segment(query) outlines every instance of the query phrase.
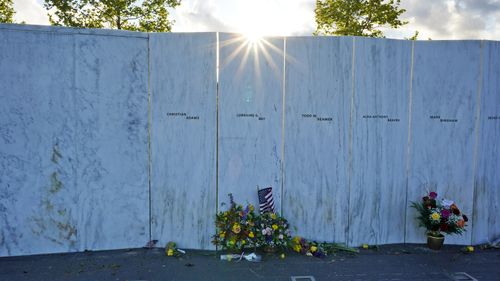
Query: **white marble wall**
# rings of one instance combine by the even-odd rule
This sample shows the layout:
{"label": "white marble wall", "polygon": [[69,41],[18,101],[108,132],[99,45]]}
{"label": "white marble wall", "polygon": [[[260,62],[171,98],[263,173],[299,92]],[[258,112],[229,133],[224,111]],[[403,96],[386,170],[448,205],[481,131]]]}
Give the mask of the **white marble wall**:
{"label": "white marble wall", "polygon": [[498,64],[500,60],[500,42],[493,42],[487,41],[483,43],[482,51],[483,55],[480,106],[480,110],[478,126],[478,142],[476,147],[477,159],[475,176],[474,205],[472,221],[472,243],[484,243],[498,241],[500,234],[500,207],[498,203],[500,200],[500,129],[500,68]]}
{"label": "white marble wall", "polygon": [[350,107],[352,92],[352,58],[353,38],[323,37],[298,37],[286,39],[286,57],[285,136],[284,184],[283,213],[295,229],[294,234],[317,240],[347,242],[349,187],[348,165],[349,161],[349,129]]}
{"label": "white marble wall", "polygon": [[273,186],[277,210],[282,211],[291,223],[295,233],[312,239],[345,242],[354,246],[364,243],[376,244],[424,241],[424,230],[416,227],[415,212],[408,206],[430,190],[455,200],[471,220],[465,236],[446,238],[449,244],[483,243],[495,240],[500,233],[497,203],[500,199],[498,141],[500,129],[499,68],[500,44],[496,42],[466,41],[402,41],[364,38],[298,37],[266,39],[259,44],[250,44],[236,34],[215,33],[193,34],[157,34],[0,24],[0,256],[137,247],[143,246],[149,239],[159,239],[159,247],[172,239],[185,248],[211,249],[210,237],[214,232],[214,213],[228,202],[227,193],[233,193],[237,202],[257,204],[256,186]]}
{"label": "white marble wall", "polygon": [[[414,61],[412,85],[411,133],[410,150],[410,162],[408,180],[408,191],[407,196],[408,202],[421,200],[427,191],[436,191],[438,195],[454,200],[465,214],[472,214],[473,209],[474,163],[475,128],[476,124],[478,85],[480,74],[480,41],[416,41],[414,49]],[[423,242],[425,238],[424,230],[417,227],[415,220],[416,215],[414,209],[407,209],[407,218],[406,242]],[[446,244],[471,244],[471,232],[471,228],[463,236],[447,237]],[[445,122],[452,120],[457,122]]]}
{"label": "white marble wall", "polygon": [[220,54],[218,121],[219,128],[218,145],[219,149],[218,154],[219,171],[218,176],[218,204],[229,203],[228,193],[232,193],[236,201],[242,204],[251,203],[257,206],[258,200],[256,186],[262,187],[273,186],[275,205],[278,211],[281,207],[281,190],[282,176],[281,172],[282,152],[282,114],[283,48],[284,42],[283,38],[266,38],[258,44],[253,44],[239,35],[221,33],[219,36]]}
{"label": "white marble wall", "polygon": [[73,33],[41,28],[31,31],[29,26],[2,26],[0,50],[0,145],[0,256],[134,247],[142,246],[148,239],[147,116],[147,41],[143,38],[134,38],[84,35],[77,30]]}
{"label": "white marble wall", "polygon": [[216,33],[205,33],[201,34],[150,34],[151,76],[151,98],[152,120],[151,134],[152,178],[151,192],[152,204],[151,238],[159,240],[159,246],[163,246],[169,241],[176,241],[181,248],[212,249],[210,236],[215,233],[214,221],[216,206],[216,90],[216,62],[217,42]]}
{"label": "white marble wall", "polygon": [[382,40],[366,38],[355,38],[355,59],[354,100],[352,108],[352,149],[351,153],[352,163],[349,214],[349,245],[400,243],[404,235],[405,219],[406,197],[406,169],[408,140],[408,113],[412,42],[399,40]]}

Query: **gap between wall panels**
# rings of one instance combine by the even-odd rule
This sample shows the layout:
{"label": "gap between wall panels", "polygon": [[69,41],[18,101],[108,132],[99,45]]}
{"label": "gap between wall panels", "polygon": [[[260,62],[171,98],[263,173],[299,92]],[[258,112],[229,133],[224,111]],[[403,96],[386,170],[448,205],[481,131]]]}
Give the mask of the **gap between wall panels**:
{"label": "gap between wall panels", "polygon": [[[216,138],[215,142],[216,146],[215,157],[216,166],[215,168],[216,174],[215,178],[216,198],[215,202],[216,204],[214,217],[218,213],[219,199],[219,160],[218,162],[219,154],[219,82],[220,60],[220,52],[219,31],[216,34]],[[217,233],[215,225],[214,226],[214,233]],[[217,246],[215,250],[218,250]]]}
{"label": "gap between wall panels", "polygon": [[282,122],[281,131],[282,129],[281,136],[281,192],[281,200],[280,204],[281,208],[281,215],[285,214],[284,213],[284,200],[285,200],[284,196],[285,174],[285,169],[284,171],[285,163],[285,128],[286,122],[285,118],[286,114],[286,69],[287,53],[286,36],[283,39],[283,59],[282,92]]}
{"label": "gap between wall panels", "polygon": [[150,40],[150,36],[148,33],[147,42],[148,50],[147,54],[148,58],[147,69],[148,73],[148,77],[147,81],[148,85],[148,126],[148,192],[148,196],[149,204],[148,209],[149,215],[149,241],[153,240],[152,239],[152,200],[151,196],[152,192],[151,188],[152,164],[151,140],[152,115],[151,108],[151,55]]}
{"label": "gap between wall panels", "polygon": [[476,242],[475,237],[474,225],[475,221],[475,212],[474,214],[476,200],[477,196],[476,189],[476,182],[478,159],[477,161],[478,156],[479,136],[480,128],[481,124],[480,120],[481,116],[481,104],[483,75],[484,59],[484,41],[480,41],[480,45],[479,74],[477,84],[477,96],[476,111],[475,134],[474,150],[473,163],[473,179],[472,210],[471,208],[472,215],[469,223],[471,230],[471,245]]}
{"label": "gap between wall panels", "polygon": [[356,37],[352,37],[352,50],[351,57],[352,55],[351,66],[351,94],[349,116],[349,140],[348,147],[349,145],[348,156],[348,194],[347,198],[348,198],[347,206],[348,214],[347,213],[348,222],[346,228],[346,238],[345,244],[349,246],[350,236],[350,231],[351,213],[350,215],[351,204],[350,200],[351,194],[351,188],[352,180],[351,182],[353,166],[352,165],[352,146],[353,138],[352,134],[353,130],[352,127],[352,123],[354,107],[355,83],[355,53],[356,55],[355,49]]}
{"label": "gap between wall panels", "polygon": [[408,189],[409,181],[408,181],[410,170],[410,158],[411,134],[412,128],[411,124],[412,120],[412,115],[413,81],[414,59],[414,55],[415,41],[412,41],[411,50],[410,74],[409,80],[409,84],[408,117],[408,125],[407,123],[408,129],[407,138],[406,161],[406,175],[405,198],[405,205],[406,207],[404,213],[404,233],[403,242],[406,243],[407,222],[408,202]]}

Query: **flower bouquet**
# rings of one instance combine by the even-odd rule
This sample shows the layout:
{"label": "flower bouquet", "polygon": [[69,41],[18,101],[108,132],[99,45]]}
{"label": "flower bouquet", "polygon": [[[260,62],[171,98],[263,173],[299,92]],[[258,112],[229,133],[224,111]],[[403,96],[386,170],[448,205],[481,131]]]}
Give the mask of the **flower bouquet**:
{"label": "flower bouquet", "polygon": [[320,243],[315,241],[311,241],[298,236],[295,236],[291,241],[290,247],[294,251],[301,254],[308,256],[312,256],[322,258],[326,257],[328,254],[337,252],[342,251],[354,254],[359,252],[359,250],[355,248],[351,248],[343,244],[327,242],[322,242]]}
{"label": "flower bouquet", "polygon": [[255,225],[256,216],[254,212],[254,206],[250,204],[245,207],[239,205],[234,202],[232,194],[229,194],[230,202],[230,208],[226,211],[222,211],[217,214],[215,219],[217,233],[212,238],[212,243],[217,246],[225,250],[232,252],[241,252],[244,248],[251,247],[255,247],[256,243],[256,239],[255,234],[256,230]]}
{"label": "flower bouquet", "polygon": [[272,252],[276,250],[284,250],[288,247],[290,240],[290,234],[289,225],[286,219],[274,213],[269,212],[259,215],[257,223],[258,230],[256,234],[257,238],[257,246],[262,247],[264,251]]}
{"label": "flower bouquet", "polygon": [[314,241],[309,241],[301,237],[297,236],[296,236],[292,239],[291,246],[292,248],[295,252],[309,256],[313,256],[322,258],[326,256],[327,254],[325,250],[321,247],[321,244]]}
{"label": "flower bouquet", "polygon": [[453,201],[446,199],[438,200],[436,192],[430,192],[428,195],[423,197],[421,202],[412,202],[411,206],[417,210],[419,226],[427,228],[428,242],[429,247],[436,250],[440,248],[444,241],[444,234],[462,234],[465,230],[466,223],[468,219],[466,215],[461,213],[461,211]]}

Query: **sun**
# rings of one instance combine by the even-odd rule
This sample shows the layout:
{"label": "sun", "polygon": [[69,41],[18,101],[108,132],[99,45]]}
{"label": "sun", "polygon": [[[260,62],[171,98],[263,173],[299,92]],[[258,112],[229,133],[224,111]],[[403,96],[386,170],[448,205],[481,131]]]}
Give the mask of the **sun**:
{"label": "sun", "polygon": [[266,36],[261,28],[257,25],[246,25],[239,29],[239,31],[245,39],[245,42],[250,45],[254,46],[258,44],[263,40],[264,36]]}
{"label": "sun", "polygon": [[245,40],[248,44],[252,45],[256,45],[263,40],[264,35],[261,34],[261,33],[254,31],[250,32],[243,32],[242,34],[245,38]]}

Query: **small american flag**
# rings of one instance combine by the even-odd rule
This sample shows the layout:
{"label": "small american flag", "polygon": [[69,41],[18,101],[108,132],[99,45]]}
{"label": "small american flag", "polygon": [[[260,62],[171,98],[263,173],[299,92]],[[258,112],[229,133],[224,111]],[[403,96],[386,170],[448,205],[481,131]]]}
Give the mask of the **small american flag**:
{"label": "small american flag", "polygon": [[271,212],[275,213],[274,212],[274,204],[272,192],[272,187],[262,189],[258,190],[259,203],[259,207],[260,213]]}

